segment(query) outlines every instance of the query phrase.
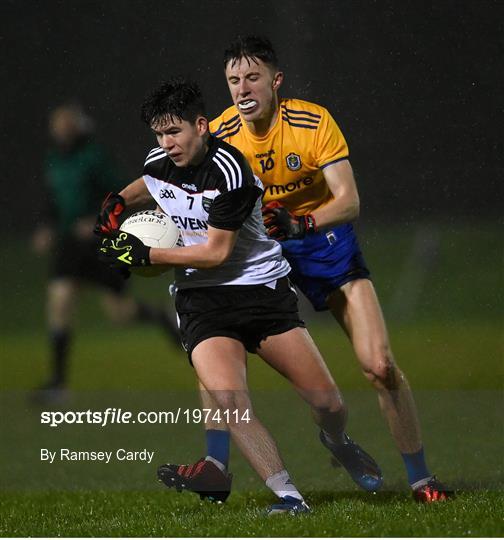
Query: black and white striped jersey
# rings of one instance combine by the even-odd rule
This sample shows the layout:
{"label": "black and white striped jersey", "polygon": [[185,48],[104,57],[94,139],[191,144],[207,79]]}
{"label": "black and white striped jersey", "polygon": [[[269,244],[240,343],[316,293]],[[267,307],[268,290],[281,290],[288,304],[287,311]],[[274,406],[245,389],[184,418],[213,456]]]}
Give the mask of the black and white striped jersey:
{"label": "black and white striped jersey", "polygon": [[287,275],[290,270],[288,263],[282,256],[280,244],[268,238],[263,224],[261,211],[262,183],[253,174],[246,160],[238,150],[225,142],[210,137],[208,151],[202,163],[194,167],[178,168],[159,146],[148,153],[144,166],[143,177],[148,190],[162,210],[171,217],[179,229],[185,246],[207,243],[208,225],[220,229],[240,231],[233,251],[229,259],[220,266],[210,269],[176,268],[175,275],[177,288],[203,287],[221,285],[238,285],[265,284]]}

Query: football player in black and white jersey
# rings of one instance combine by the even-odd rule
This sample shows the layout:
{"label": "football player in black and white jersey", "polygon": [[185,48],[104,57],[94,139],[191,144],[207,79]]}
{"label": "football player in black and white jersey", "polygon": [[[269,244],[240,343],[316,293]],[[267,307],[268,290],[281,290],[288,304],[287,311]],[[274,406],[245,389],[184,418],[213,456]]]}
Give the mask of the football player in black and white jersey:
{"label": "football player in black and white jersey", "polygon": [[[159,145],[148,154],[142,176],[115,195],[109,196],[98,219],[97,227],[104,235],[99,257],[110,265],[125,268],[155,264],[174,266],[177,287],[176,302],[182,340],[202,386],[220,410],[240,413],[229,416],[229,429],[235,442],[256,471],[280,500],[270,508],[270,513],[309,511],[301,495],[290,480],[272,437],[253,413],[247,385],[247,351],[257,354],[292,382],[297,391],[310,405],[324,436],[340,449],[341,459],[357,461],[372,479],[381,478],[380,469],[368,455],[345,434],[347,410],[337,387],[298,314],[297,297],[287,278],[290,268],[281,254],[280,245],[267,237],[262,221],[261,208],[262,186],[239,151],[226,143],[210,137],[202,96],[196,85],[182,81],[172,81],[164,84],[147,97],[142,106],[142,118],[155,134]],[[181,231],[184,246],[171,249],[149,248],[133,235],[117,231],[119,207],[141,207],[153,200],[171,217]],[[167,486],[194,491],[202,496],[223,501],[229,496],[231,479],[225,465],[211,455],[191,466],[162,465],[157,475]]]}

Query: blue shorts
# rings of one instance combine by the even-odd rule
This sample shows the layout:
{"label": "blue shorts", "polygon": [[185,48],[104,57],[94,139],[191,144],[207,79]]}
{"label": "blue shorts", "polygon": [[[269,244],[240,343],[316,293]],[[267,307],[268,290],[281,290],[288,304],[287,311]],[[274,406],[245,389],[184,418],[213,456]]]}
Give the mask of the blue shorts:
{"label": "blue shorts", "polygon": [[292,267],[292,271],[289,276],[291,280],[303,293],[311,303],[316,311],[328,310],[326,299],[332,292],[348,282],[358,279],[370,279],[370,273],[363,258],[353,226],[349,224],[344,224],[306,237],[300,240],[288,240],[281,243],[284,255]]}

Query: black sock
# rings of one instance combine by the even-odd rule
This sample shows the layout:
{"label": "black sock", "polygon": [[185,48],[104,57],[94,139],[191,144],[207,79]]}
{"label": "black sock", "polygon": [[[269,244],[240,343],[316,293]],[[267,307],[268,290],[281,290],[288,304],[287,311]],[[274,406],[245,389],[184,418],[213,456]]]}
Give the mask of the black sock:
{"label": "black sock", "polygon": [[54,386],[65,386],[67,375],[69,347],[71,335],[69,330],[63,329],[65,330],[56,330],[51,332],[50,338],[52,350],[52,376],[50,384]]}
{"label": "black sock", "polygon": [[324,433],[327,441],[337,445],[342,444],[345,440],[344,435],[344,431],[347,421],[347,410],[345,406],[339,410],[332,412],[323,409],[319,411],[320,417],[320,421],[319,425]]}

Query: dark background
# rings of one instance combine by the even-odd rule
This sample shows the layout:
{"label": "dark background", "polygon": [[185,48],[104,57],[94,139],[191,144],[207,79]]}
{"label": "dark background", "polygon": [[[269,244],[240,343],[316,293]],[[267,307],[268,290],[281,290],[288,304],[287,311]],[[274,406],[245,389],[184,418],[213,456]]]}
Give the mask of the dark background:
{"label": "dark background", "polygon": [[162,79],[174,75],[189,75],[200,83],[207,99],[209,112],[212,117],[231,104],[221,66],[222,51],[237,33],[258,32],[268,36],[276,47],[287,78],[281,95],[312,100],[329,108],[347,138],[361,194],[362,218],[408,223],[425,219],[448,220],[498,217],[502,204],[502,143],[496,143],[502,127],[496,116],[502,112],[502,14],[497,13],[500,2],[488,0],[447,0],[429,6],[430,2],[353,0],[325,1],[280,0],[273,2],[155,0],[49,1],[40,2],[1,0],[2,119],[2,208],[0,226],[29,230],[39,218],[41,203],[41,164],[47,144],[47,118],[49,110],[63,100],[79,98],[96,121],[98,138],[105,142],[125,174],[125,182],[139,175],[146,149],[153,147],[151,137],[139,119],[139,106],[145,93]]}

